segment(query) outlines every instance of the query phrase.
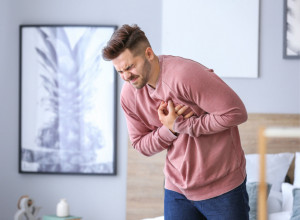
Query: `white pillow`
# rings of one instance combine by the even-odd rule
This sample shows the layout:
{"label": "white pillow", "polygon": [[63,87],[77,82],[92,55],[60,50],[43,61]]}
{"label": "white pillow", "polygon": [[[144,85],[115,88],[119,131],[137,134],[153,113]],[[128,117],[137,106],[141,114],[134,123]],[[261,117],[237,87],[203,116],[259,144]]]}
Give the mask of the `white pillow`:
{"label": "white pillow", "polygon": [[284,211],[286,212],[282,212],[272,213],[268,215],[268,220],[290,220],[291,214],[291,212]]}
{"label": "white pillow", "polygon": [[294,177],[294,186],[300,187],[300,152],[296,152],[295,155],[295,162]]}
{"label": "white pillow", "polygon": [[[282,190],[281,189],[281,185],[284,181],[288,170],[293,159],[294,155],[293,153],[281,153],[277,154],[266,154],[266,180],[270,185],[271,183],[271,190],[278,191]],[[247,178],[247,182],[258,182],[259,180],[259,155],[257,154],[246,154],[246,164]]]}
{"label": "white pillow", "polygon": [[288,183],[282,183],[282,211],[288,211],[292,212],[293,206],[293,189],[295,188],[292,184]]}
{"label": "white pillow", "polygon": [[272,213],[281,212],[282,210],[282,193],[277,191],[271,190],[270,191],[267,202],[268,209],[268,213]]}

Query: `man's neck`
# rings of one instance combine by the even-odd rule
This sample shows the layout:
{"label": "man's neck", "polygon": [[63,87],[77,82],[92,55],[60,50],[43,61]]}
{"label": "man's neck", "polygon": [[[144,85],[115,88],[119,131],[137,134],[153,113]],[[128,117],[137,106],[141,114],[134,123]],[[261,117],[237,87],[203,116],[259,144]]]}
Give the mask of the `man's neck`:
{"label": "man's neck", "polygon": [[159,59],[156,55],[155,57],[152,64],[151,63],[152,67],[152,72],[151,76],[152,74],[151,80],[149,80],[148,85],[154,89],[156,88],[156,84],[158,80],[160,71],[160,68]]}

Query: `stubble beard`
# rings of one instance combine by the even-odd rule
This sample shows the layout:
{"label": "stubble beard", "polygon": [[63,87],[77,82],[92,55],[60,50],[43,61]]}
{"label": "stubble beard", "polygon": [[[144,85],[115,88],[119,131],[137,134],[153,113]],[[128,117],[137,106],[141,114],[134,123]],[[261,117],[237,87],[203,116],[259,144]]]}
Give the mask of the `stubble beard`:
{"label": "stubble beard", "polygon": [[136,80],[142,80],[136,85],[132,84],[136,89],[140,89],[144,87],[148,82],[150,78],[151,70],[151,65],[149,61],[145,58],[144,63],[143,69],[142,71],[143,75],[139,77],[141,78]]}

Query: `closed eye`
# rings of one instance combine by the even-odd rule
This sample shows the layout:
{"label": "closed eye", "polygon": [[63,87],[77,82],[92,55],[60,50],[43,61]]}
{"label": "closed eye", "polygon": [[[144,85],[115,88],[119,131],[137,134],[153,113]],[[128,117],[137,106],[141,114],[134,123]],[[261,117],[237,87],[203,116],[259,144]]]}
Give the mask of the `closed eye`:
{"label": "closed eye", "polygon": [[132,63],[131,65],[127,67],[123,70],[122,70],[116,71],[121,74],[125,71],[125,72],[130,70],[134,65]]}
{"label": "closed eye", "polygon": [[132,64],[126,68],[125,71],[126,71],[130,70],[133,66],[133,64]]}

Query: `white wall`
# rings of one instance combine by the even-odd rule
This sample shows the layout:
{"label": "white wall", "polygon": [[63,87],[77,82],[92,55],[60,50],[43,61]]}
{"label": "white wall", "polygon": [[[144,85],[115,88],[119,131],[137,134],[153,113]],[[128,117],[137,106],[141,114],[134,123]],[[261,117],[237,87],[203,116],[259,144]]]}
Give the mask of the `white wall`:
{"label": "white wall", "polygon": [[283,59],[283,32],[284,28],[283,21],[283,1],[261,0],[260,37],[259,74],[259,78],[255,79],[224,79],[240,96],[244,102],[248,111],[252,113],[300,113],[300,60],[291,60]]}
{"label": "white wall", "polygon": [[[127,163],[127,132],[124,117],[118,105],[117,160],[117,176],[85,176],[63,175],[48,175],[18,174],[18,126],[19,90],[19,24],[111,24],[120,26],[125,23],[137,23],[147,32],[155,51],[160,49],[161,21],[161,12],[160,1],[119,0],[113,1],[109,0],[25,0],[1,0],[0,5],[0,99],[1,106],[0,113],[0,207],[0,219],[7,220],[13,219],[14,214],[17,210],[17,201],[21,195],[30,195],[42,209],[40,214],[55,214],[55,207],[60,198],[67,198],[72,214],[82,216],[87,220],[121,220],[126,218],[126,185]],[[118,86],[118,95],[122,84],[119,79]]]}
{"label": "white wall", "polygon": [[[228,1],[220,0],[164,0],[162,6],[162,52],[168,54],[172,54],[181,56],[203,63],[208,67],[213,66],[214,72],[222,77],[256,78],[258,73],[258,61],[259,11],[259,0]],[[180,13],[180,20],[177,18]],[[183,42],[178,44],[177,42]]]}
{"label": "white wall", "polygon": [[[146,32],[155,51],[159,54],[161,46],[161,0],[146,1],[132,0],[84,0],[1,0],[0,5],[0,126],[0,209],[1,219],[8,220],[14,215],[18,198],[23,194],[27,194],[34,198],[37,204],[42,206],[41,214],[54,213],[56,204],[61,197],[66,197],[70,204],[72,213],[83,216],[88,220],[120,220],[125,219],[126,199],[127,136],[126,127],[123,115],[118,105],[118,126],[117,176],[82,176],[50,175],[27,175],[18,173],[18,118],[19,96],[18,92],[19,86],[19,24],[113,24],[120,25],[124,23],[138,23]],[[261,0],[260,78],[256,79],[224,79],[241,97],[249,112],[276,113],[300,113],[299,99],[300,69],[300,60],[282,60],[283,30],[283,1]],[[119,80],[119,92],[122,84]]]}

